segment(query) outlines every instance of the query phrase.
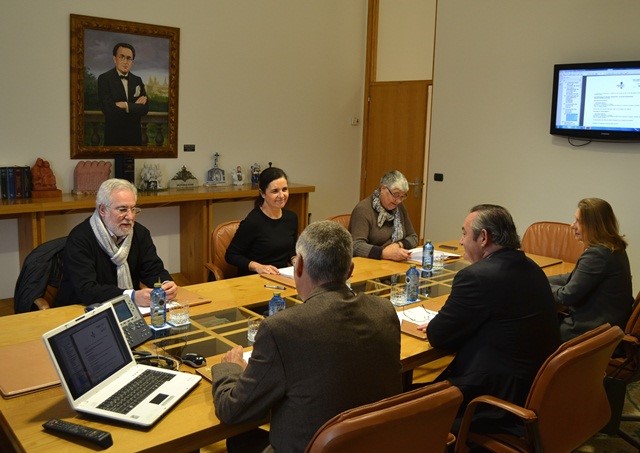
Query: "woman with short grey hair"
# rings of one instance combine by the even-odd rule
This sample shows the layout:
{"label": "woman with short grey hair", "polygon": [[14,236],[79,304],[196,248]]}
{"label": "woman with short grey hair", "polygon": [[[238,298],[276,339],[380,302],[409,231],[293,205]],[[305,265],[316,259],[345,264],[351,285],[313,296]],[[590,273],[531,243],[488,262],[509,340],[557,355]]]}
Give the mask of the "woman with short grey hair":
{"label": "woman with short grey hair", "polygon": [[418,245],[418,237],[413,227],[407,211],[402,202],[406,199],[409,187],[406,177],[400,171],[394,170],[382,176],[379,186],[371,195],[358,203],[352,212],[349,229],[354,241],[354,256],[359,256],[377,259],[387,259],[395,261],[405,261],[411,257],[410,250]]}

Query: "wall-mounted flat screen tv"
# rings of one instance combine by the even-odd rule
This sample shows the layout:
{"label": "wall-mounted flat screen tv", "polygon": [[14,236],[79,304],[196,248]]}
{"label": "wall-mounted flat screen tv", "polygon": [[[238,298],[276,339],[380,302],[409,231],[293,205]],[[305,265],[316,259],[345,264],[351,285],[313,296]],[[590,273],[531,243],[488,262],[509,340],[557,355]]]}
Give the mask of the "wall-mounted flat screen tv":
{"label": "wall-mounted flat screen tv", "polygon": [[640,61],[559,64],[554,65],[553,91],[550,133],[554,135],[594,140],[615,141],[640,141]]}

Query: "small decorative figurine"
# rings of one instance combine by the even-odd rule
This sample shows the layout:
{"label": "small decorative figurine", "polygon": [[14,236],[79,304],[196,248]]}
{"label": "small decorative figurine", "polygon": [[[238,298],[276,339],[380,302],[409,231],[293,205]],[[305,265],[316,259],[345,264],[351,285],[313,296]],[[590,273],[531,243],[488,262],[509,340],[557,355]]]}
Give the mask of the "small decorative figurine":
{"label": "small decorative figurine", "polygon": [[153,165],[145,163],[141,171],[140,176],[141,181],[139,186],[139,190],[144,191],[157,191],[165,189],[162,184],[162,173],[160,169],[158,164],[153,164]]}
{"label": "small decorative figurine", "polygon": [[31,193],[33,198],[44,198],[61,196],[62,192],[61,190],[57,188],[55,176],[50,166],[49,162],[41,158],[37,158],[36,162],[31,170],[32,180],[32,189]]}
{"label": "small decorative figurine", "polygon": [[191,172],[186,169],[186,166],[182,166],[182,168],[171,180],[169,184],[171,188],[186,189],[198,187],[199,184],[197,179]]}
{"label": "small decorative figurine", "polygon": [[258,163],[254,163],[251,167],[251,181],[252,185],[256,186],[259,182],[259,178],[261,170],[261,168],[259,164]]}
{"label": "small decorative figurine", "polygon": [[241,166],[237,166],[235,171],[233,173],[233,185],[242,185],[244,184],[244,180]]}
{"label": "small decorative figurine", "polygon": [[218,160],[220,156],[217,152],[214,155],[214,167],[210,169],[207,173],[207,177],[206,181],[204,185],[207,186],[226,185],[225,171],[218,167]]}

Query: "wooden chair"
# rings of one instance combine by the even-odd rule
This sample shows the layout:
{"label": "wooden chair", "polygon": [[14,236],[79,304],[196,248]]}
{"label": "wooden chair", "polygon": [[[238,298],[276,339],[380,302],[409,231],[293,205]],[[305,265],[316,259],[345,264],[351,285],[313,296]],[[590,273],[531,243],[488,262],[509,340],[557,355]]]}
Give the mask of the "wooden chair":
{"label": "wooden chair", "polygon": [[585,248],[583,243],[575,239],[573,232],[569,224],[557,222],[549,222],[546,221],[534,223],[527,228],[522,238],[522,250],[528,253],[556,258],[567,262],[576,263]]}
{"label": "wooden chair", "polygon": [[336,222],[340,224],[346,229],[348,230],[351,216],[351,214],[340,214],[342,215],[338,215],[330,217],[326,220],[331,220]]}
{"label": "wooden chair", "polygon": [[411,451],[424,447],[430,451],[445,451],[448,439],[453,443],[455,438],[449,434],[453,421],[463,398],[459,389],[446,382],[442,382],[397,395],[377,402],[352,409],[339,414],[320,427],[306,448],[306,453],[358,451]]}
{"label": "wooden chair", "polygon": [[[611,412],[604,387],[603,380],[610,357],[624,334],[619,327],[606,324],[562,344],[542,365],[535,378],[524,407],[487,395],[474,398],[466,408],[456,442],[456,452],[467,452],[472,447],[479,447],[492,452],[569,452],[577,448],[594,435],[608,422]],[[523,438],[504,434],[479,434],[468,432],[475,409],[482,404],[489,404],[509,412],[521,418],[525,425],[527,435]]]}
{"label": "wooden chair", "polygon": [[237,276],[237,268],[227,263],[225,257],[225,253],[239,226],[240,221],[230,221],[218,225],[212,232],[210,241],[211,247],[211,261],[204,264],[213,276],[214,280],[221,280],[227,278],[231,278]]}
{"label": "wooden chair", "polygon": [[625,327],[622,343],[623,355],[610,358],[607,370],[607,378],[605,382],[612,411],[611,422],[601,431],[608,434],[616,434],[640,451],[640,443],[620,429],[620,422],[640,422],[640,415],[626,415],[622,414],[627,387],[629,384],[640,380],[640,291],[636,297],[633,311]]}

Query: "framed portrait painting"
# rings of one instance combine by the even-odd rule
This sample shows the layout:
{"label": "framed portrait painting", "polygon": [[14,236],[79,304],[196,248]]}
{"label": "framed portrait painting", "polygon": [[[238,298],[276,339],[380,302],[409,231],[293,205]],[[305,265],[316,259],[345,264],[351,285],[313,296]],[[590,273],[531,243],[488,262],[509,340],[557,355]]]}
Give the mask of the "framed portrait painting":
{"label": "framed portrait painting", "polygon": [[104,158],[123,156],[138,158],[177,158],[179,40],[178,28],[71,14],[71,56],[70,61],[71,105],[71,159]]}

